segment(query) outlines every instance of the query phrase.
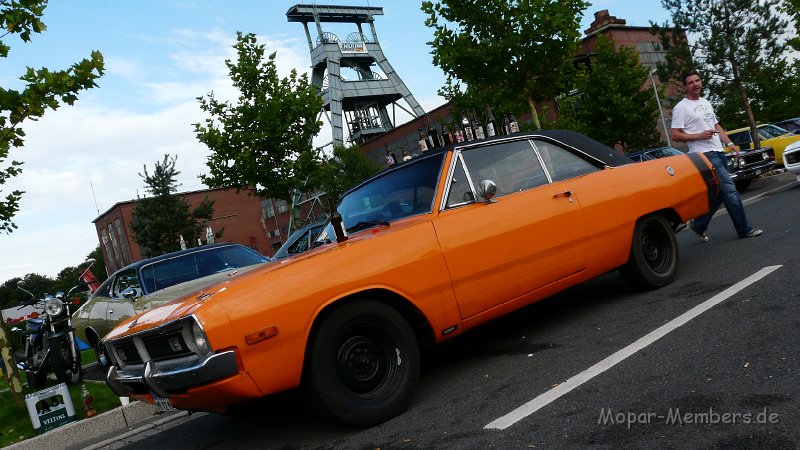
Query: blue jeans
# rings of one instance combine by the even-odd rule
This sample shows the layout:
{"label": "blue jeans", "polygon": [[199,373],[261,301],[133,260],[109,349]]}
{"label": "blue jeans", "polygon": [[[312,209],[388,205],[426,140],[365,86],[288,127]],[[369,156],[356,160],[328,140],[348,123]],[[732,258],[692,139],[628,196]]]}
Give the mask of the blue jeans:
{"label": "blue jeans", "polygon": [[712,151],[703,153],[713,166],[719,180],[720,186],[720,192],[713,202],[709,213],[695,219],[693,223],[694,229],[701,233],[706,231],[714,214],[719,207],[723,202],[738,234],[741,238],[754,229],[746,217],[742,200],[728,171],[726,157],[723,151]]}

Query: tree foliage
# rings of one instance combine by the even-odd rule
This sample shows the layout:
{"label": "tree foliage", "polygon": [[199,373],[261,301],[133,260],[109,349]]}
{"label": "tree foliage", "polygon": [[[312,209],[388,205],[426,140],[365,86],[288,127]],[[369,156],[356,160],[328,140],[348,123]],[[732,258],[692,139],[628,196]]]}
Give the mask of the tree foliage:
{"label": "tree foliage", "polygon": [[206,223],[213,217],[213,202],[207,198],[191,212],[189,202],[175,194],[179,185],[176,179],[180,173],[176,168],[176,158],[165,155],[162,162],[156,162],[153,174],[149,173],[146,166],[140,175],[147,185],[146,191],[152,196],[138,199],[133,215],[131,226],[133,238],[141,248],[144,257],[151,257],[181,249],[180,238],[184,238],[187,247],[195,246],[198,238],[203,237]]}
{"label": "tree foliage", "polygon": [[[707,97],[717,105],[738,99],[745,118],[755,136],[756,121],[751,103],[754,92],[758,91],[759,82],[763,83],[770,70],[768,66],[783,66],[786,62],[787,52],[786,32],[788,24],[779,14],[777,7],[782,0],[765,0],[756,2],[749,0],[662,0],[663,7],[670,11],[675,28],[666,25],[653,27],[654,31],[660,33],[668,53],[667,61],[678,59],[671,56],[683,55],[683,67],[673,65],[661,65],[659,75],[665,80],[668,76],[679,80],[678,71],[690,67],[685,60],[689,52],[702,77],[708,93]],[[680,40],[666,37],[675,30],[688,32],[694,37],[692,46],[680,45]],[[769,73],[784,79],[787,74]]]}
{"label": "tree foliage", "polygon": [[[789,15],[794,23],[796,34],[800,34],[800,0],[783,0],[781,7],[783,12]],[[787,40],[787,44],[791,46],[795,50],[800,51],[800,39],[795,35]]]}
{"label": "tree foliage", "polygon": [[320,172],[320,188],[326,192],[331,213],[341,197],[346,191],[368,178],[380,170],[380,165],[371,160],[364,155],[358,146],[336,146],[333,151],[333,155],[323,165]]}
{"label": "tree foliage", "polygon": [[[46,293],[54,294],[59,291],[66,292],[78,283],[79,268],[83,269],[87,266],[81,260],[78,266],[69,266],[61,270],[55,279],[50,277],[34,273],[30,273],[22,277],[13,277],[0,284],[0,309],[18,305],[22,301],[27,301],[31,296],[16,287],[21,280],[25,289],[33,293],[39,299]],[[99,281],[103,281],[107,278],[104,267],[102,253],[99,246],[87,255],[86,259],[93,258],[97,261],[92,269],[93,273]],[[102,272],[98,269],[102,268]]]}
{"label": "tree foliage", "polygon": [[321,162],[318,154],[311,144],[311,140],[320,130],[322,123],[315,118],[324,104],[317,89],[311,86],[305,74],[299,75],[293,69],[288,77],[282,78],[278,76],[274,52],[265,60],[265,46],[258,44],[255,35],[237,33],[237,61],[225,60],[230,76],[239,94],[236,104],[217,99],[213,92],[198,99],[201,109],[211,116],[202,124],[194,124],[197,138],[211,150],[207,163],[209,175],[201,175],[202,182],[211,187],[253,187],[259,197],[281,199],[291,202],[293,192],[308,192],[315,185],[316,173]]}
{"label": "tree foliage", "polygon": [[613,42],[602,36],[598,36],[596,54],[592,59],[589,69],[580,72],[576,78],[577,95],[559,101],[559,120],[555,126],[581,132],[611,147],[618,143],[626,150],[652,146],[658,143],[659,135],[656,128],[658,115],[658,109],[653,90],[648,88],[642,89],[645,83],[649,84],[649,69],[638,64],[639,54],[634,48],[623,46],[616,50]]}
{"label": "tree foliage", "polygon": [[[52,71],[46,68],[34,69],[29,67],[20,78],[25,84],[24,90],[17,90],[0,87],[0,188],[8,181],[21,173],[22,162],[8,159],[11,149],[23,147],[25,134],[21,126],[24,121],[37,119],[43,116],[47,109],[55,110],[62,104],[73,105],[77,98],[77,93],[96,86],[95,80],[103,74],[104,69],[102,53],[93,50],[89,59],[84,59],[65,70]],[[10,35],[15,35],[24,42],[29,42],[33,33],[41,33],[47,29],[41,19],[48,0],[0,0],[0,25],[5,32],[0,39]],[[19,202],[24,192],[15,190],[2,197],[3,191],[0,189],[0,230],[10,234],[17,227],[12,220],[19,209]],[[7,58],[11,47],[0,40],[0,57]]]}
{"label": "tree foliage", "polygon": [[536,102],[553,99],[557,94],[569,90],[574,70],[572,59],[578,48],[581,36],[579,28],[582,14],[590,3],[583,0],[523,0],[512,2],[504,0],[466,1],[454,0],[423,1],[421,10],[428,15],[425,25],[434,29],[434,40],[428,43],[432,46],[433,63],[444,70],[450,87],[464,83],[469,90],[497,99],[485,103],[495,105],[505,98],[514,98],[528,106],[535,128],[540,128]]}

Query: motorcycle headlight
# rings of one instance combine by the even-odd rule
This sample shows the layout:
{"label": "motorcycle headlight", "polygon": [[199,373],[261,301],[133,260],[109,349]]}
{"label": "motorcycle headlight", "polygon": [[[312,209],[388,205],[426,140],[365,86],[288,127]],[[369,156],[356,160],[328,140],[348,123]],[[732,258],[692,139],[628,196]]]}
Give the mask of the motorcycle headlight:
{"label": "motorcycle headlight", "polygon": [[44,309],[47,314],[52,317],[56,317],[62,313],[64,309],[64,303],[60,299],[52,297],[54,298],[50,298],[45,302]]}
{"label": "motorcycle headlight", "polygon": [[201,355],[211,353],[211,348],[207,338],[199,323],[195,321],[192,325],[192,334],[194,342],[197,348]]}

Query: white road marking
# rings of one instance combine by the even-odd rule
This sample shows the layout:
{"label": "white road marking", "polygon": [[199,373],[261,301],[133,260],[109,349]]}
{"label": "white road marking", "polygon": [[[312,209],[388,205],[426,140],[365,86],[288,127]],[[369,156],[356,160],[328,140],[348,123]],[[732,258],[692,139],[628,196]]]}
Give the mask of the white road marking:
{"label": "white road marking", "polygon": [[766,267],[730,287],[706,301],[698,305],[603,360],[586,370],[578,374],[525,404],[486,425],[483,429],[505,429],[540,409],[600,374],[644,348],[747,287],[765,277],[782,266],[777,265]]}

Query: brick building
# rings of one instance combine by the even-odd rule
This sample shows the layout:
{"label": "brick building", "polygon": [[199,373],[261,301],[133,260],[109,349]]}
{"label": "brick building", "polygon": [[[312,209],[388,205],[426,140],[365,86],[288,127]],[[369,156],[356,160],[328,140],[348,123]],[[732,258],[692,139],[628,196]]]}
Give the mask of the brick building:
{"label": "brick building", "polygon": [[[650,33],[650,27],[627,26],[625,20],[609,14],[609,10],[602,10],[594,13],[595,19],[588,29],[584,30],[585,36],[582,40],[580,49],[575,58],[576,62],[583,61],[590,62],[596,48],[598,35],[605,36],[614,42],[615,47],[626,46],[636,49],[639,54],[639,64],[655,69],[657,63],[664,61],[666,52],[660,48],[660,38]],[[399,158],[401,146],[406,146],[412,154],[418,151],[418,131],[420,127],[427,129],[427,117],[419,117],[405,124],[400,125],[383,135],[362,145],[362,149],[367,156],[385,166],[384,149],[387,143]],[[431,111],[427,115],[436,125],[441,120],[447,123],[452,121],[453,105],[448,102]],[[661,98],[667,129],[670,123],[670,100],[680,97],[678,86],[671,84],[666,87],[666,98]],[[548,102],[547,119],[552,120],[556,119],[557,109],[556,102]],[[661,84],[656,75],[650,75],[654,78],[643,81],[642,89],[653,89],[652,83]],[[518,118],[526,121],[530,115],[523,112]],[[663,124],[658,125],[659,132],[664,136]]]}
{"label": "brick building", "polygon": [[[214,217],[208,222],[214,233],[223,230],[223,236],[216,242],[236,242],[247,246],[267,256],[271,256],[285,241],[289,232],[289,206],[284,200],[264,199],[251,195],[251,190],[222,189],[218,188],[175,194],[187,200],[191,210],[197,206],[207,197],[214,202]],[[93,221],[104,256],[107,270],[111,273],[126,265],[143,258],[141,250],[133,239],[130,226],[136,205],[135,199],[117,203]],[[312,221],[326,216],[317,196],[305,196],[300,199],[299,206],[301,222]]]}

